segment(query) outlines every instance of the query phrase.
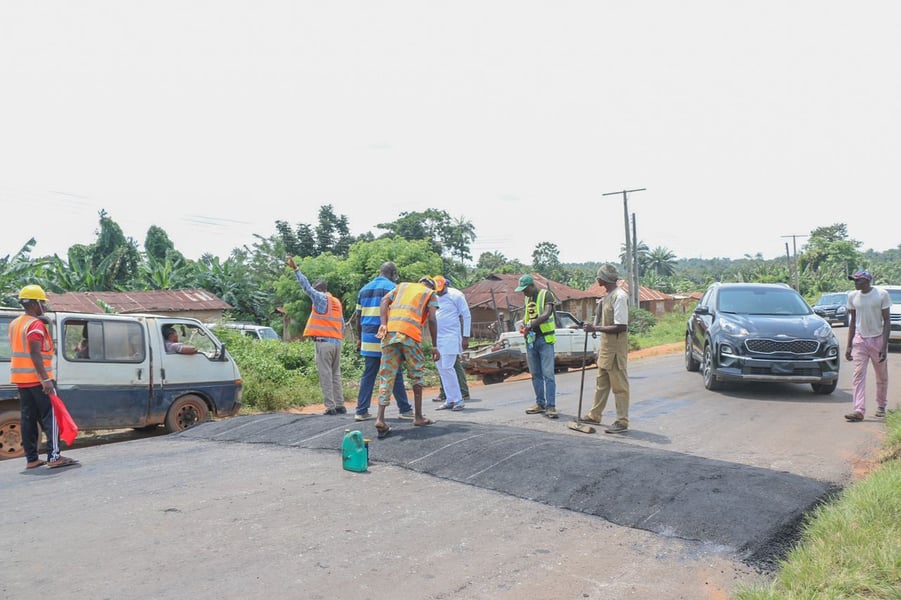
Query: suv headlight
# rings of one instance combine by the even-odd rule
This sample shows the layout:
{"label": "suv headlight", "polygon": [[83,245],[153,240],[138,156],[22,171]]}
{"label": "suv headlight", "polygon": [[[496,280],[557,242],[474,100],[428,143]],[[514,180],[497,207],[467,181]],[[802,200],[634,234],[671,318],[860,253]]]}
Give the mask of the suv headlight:
{"label": "suv headlight", "polygon": [[748,329],[726,318],[720,318],[720,327],[723,332],[731,336],[741,337],[745,337],[749,335]]}

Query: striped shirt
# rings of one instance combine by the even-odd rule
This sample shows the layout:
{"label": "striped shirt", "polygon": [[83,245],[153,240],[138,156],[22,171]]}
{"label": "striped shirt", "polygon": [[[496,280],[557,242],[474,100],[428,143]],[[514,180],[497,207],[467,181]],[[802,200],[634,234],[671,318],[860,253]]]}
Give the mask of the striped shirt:
{"label": "striped shirt", "polygon": [[395,288],[396,284],[388,278],[379,276],[364,286],[359,292],[355,309],[360,314],[361,340],[361,356],[381,357],[381,341],[376,337],[380,324],[380,305],[382,298]]}

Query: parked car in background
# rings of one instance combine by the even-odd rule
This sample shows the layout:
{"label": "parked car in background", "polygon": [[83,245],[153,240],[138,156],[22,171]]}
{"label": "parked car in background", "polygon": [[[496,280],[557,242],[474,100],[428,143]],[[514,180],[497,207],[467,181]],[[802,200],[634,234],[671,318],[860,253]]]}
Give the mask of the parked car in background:
{"label": "parked car in background", "polygon": [[690,371],[701,371],[705,388],[712,390],[721,389],[726,382],[767,382],[809,383],[816,394],[828,394],[834,391],[838,383],[840,354],[838,341],[829,322],[816,314],[795,290],[784,284],[738,283],[715,283],[708,288],[687,322],[685,338],[685,368]]}
{"label": "parked car in background", "polygon": [[214,328],[219,327],[239,331],[245,335],[256,340],[272,340],[279,341],[282,339],[272,327],[236,321],[219,323],[209,324]]}
{"label": "parked car in background", "polygon": [[849,323],[850,316],[847,303],[849,291],[823,294],[812,308],[814,312],[824,318],[831,324],[837,323],[847,327]]}
{"label": "parked car in background", "polygon": [[895,285],[886,285],[882,286],[877,286],[887,290],[892,300],[892,305],[890,310],[891,326],[889,338],[890,342],[896,343],[901,342],[901,286]]}

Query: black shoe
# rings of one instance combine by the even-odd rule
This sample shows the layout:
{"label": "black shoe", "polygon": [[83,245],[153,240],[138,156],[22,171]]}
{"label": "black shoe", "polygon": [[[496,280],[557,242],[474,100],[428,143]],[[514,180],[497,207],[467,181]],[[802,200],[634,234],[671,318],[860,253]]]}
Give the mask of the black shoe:
{"label": "black shoe", "polygon": [[342,407],[338,407],[335,409],[337,414],[346,414],[347,412],[347,410],[345,406],[340,406]]}
{"label": "black shoe", "polygon": [[335,409],[325,409],[322,413],[322,415],[335,415],[337,414],[337,410]]}

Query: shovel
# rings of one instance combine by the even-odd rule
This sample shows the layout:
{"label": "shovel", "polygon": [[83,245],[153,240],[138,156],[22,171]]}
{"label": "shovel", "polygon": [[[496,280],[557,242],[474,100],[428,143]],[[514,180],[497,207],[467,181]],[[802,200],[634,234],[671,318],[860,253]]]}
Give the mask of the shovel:
{"label": "shovel", "polygon": [[586,330],[585,334],[581,370],[581,379],[578,412],[575,420],[567,425],[571,430],[577,431],[582,433],[591,434],[595,433],[596,429],[590,425],[581,422],[583,392],[584,388],[585,370],[587,351],[587,345],[588,333]]}

